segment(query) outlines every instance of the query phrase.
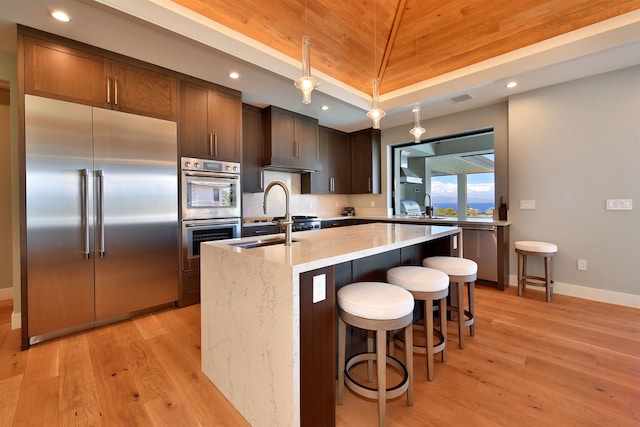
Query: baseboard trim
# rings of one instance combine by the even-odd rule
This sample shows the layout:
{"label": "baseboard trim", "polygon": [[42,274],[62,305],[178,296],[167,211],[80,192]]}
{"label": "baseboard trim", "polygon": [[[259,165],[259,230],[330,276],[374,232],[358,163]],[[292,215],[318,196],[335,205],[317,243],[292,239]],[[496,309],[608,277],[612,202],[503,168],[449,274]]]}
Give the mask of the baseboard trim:
{"label": "baseboard trim", "polygon": [[[558,282],[556,281],[553,288],[554,294],[560,294],[580,298],[601,302],[635,308],[640,308],[640,295],[627,294],[619,292],[588,287]],[[514,275],[510,275],[510,286],[517,286],[517,277]],[[526,288],[539,289],[543,291],[544,287],[530,286],[529,284]]]}
{"label": "baseboard trim", "polygon": [[12,314],[11,319],[11,328],[14,329],[20,329],[22,324],[21,321],[21,313],[16,313],[15,310]]}

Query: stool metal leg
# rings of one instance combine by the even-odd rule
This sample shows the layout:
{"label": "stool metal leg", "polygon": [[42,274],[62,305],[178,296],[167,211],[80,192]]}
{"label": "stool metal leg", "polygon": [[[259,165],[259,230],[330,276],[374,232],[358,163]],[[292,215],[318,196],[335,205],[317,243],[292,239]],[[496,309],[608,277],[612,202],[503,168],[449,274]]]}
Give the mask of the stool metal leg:
{"label": "stool metal leg", "polygon": [[407,400],[407,404],[411,407],[413,404],[413,386],[414,388],[413,380],[414,376],[413,353],[413,324],[409,323],[405,328],[405,361],[408,377]]}
{"label": "stool metal leg", "polygon": [[338,333],[339,337],[338,346],[338,393],[337,402],[340,406],[343,402],[344,389],[345,371],[345,364],[346,342],[346,324],[340,316],[338,319],[339,325],[339,329]]}
{"label": "stool metal leg", "polygon": [[[474,311],[475,282],[468,282],[468,287],[469,309],[469,313],[471,313],[471,316],[474,316],[475,310]],[[473,321],[470,326],[470,335],[473,336],[475,335],[475,321]]]}
{"label": "stool metal leg", "polygon": [[378,401],[379,423],[381,427],[385,425],[386,392],[386,331],[382,330],[375,331],[377,340],[376,349],[377,376],[378,384]]}
{"label": "stool metal leg", "polygon": [[424,311],[425,325],[424,330],[426,341],[427,377],[429,381],[433,381],[434,373],[433,354],[433,300],[424,300]]}
{"label": "stool metal leg", "polygon": [[445,362],[446,360],[446,355],[447,343],[446,345],[447,337],[447,318],[446,301],[446,297],[440,299],[439,303],[440,325],[440,331],[443,337],[445,343],[444,347],[441,352],[442,361]]}
{"label": "stool metal leg", "polygon": [[458,305],[457,309],[458,317],[459,342],[459,348],[462,349],[464,348],[464,322],[465,318],[464,313],[464,282],[457,282],[457,287],[458,295],[457,293],[458,301]]}

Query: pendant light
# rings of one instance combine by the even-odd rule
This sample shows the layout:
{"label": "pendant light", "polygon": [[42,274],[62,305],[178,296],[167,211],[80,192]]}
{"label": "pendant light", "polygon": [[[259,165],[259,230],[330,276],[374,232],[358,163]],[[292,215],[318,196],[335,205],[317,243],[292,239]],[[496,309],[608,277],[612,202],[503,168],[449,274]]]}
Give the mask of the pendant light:
{"label": "pendant light", "polygon": [[[414,126],[409,132],[414,138],[415,143],[419,143],[421,140],[421,136],[425,133],[425,129],[420,125],[420,110],[419,89],[419,85],[420,84],[416,83],[416,103],[412,111],[414,114]],[[416,60],[419,56],[418,44],[417,17],[417,9],[416,7],[415,20],[415,40]]]}
{"label": "pendant light", "polygon": [[373,61],[374,69],[374,77],[372,83],[372,109],[366,115],[372,120],[374,129],[380,129],[380,119],[386,114],[385,111],[379,108],[379,80],[377,70],[377,60],[376,56],[377,38],[377,25],[376,4],[375,0],[374,1],[374,56],[373,54],[374,62]]}
{"label": "pendant light", "polygon": [[[295,80],[294,83],[297,89],[301,90],[303,97],[303,104],[311,104],[311,92],[320,85],[317,80],[310,75],[310,38],[308,35],[304,35],[302,39],[302,76]],[[305,9],[304,13],[305,21],[305,33],[307,30],[307,4],[305,0]]]}
{"label": "pendant light", "polygon": [[425,129],[420,126],[420,104],[419,102],[415,104],[413,110],[415,118],[415,123],[413,128],[408,132],[413,135],[415,143],[419,143],[421,139],[421,135],[425,133]]}

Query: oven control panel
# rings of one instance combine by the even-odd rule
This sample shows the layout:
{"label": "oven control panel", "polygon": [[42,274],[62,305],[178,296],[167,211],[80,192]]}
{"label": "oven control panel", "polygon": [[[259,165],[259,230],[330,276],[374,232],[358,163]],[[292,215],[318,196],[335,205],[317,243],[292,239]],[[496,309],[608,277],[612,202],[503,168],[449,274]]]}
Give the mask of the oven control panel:
{"label": "oven control panel", "polygon": [[240,174],[240,163],[220,161],[213,160],[182,157],[181,160],[181,166],[182,170],[190,171],[209,172],[218,172],[236,174]]}

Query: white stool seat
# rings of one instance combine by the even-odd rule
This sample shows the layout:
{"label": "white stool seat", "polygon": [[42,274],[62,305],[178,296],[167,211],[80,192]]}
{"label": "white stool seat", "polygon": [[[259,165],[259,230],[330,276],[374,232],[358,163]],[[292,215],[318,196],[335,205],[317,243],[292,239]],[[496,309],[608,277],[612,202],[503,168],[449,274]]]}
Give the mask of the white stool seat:
{"label": "white stool seat", "polygon": [[515,244],[515,249],[531,252],[548,253],[553,253],[558,251],[557,245],[552,243],[537,241],[516,241]]}
{"label": "white stool seat", "polygon": [[449,278],[447,274],[441,271],[435,269],[417,266],[398,266],[387,271],[387,281],[392,284],[399,286],[411,292],[438,292],[447,289],[449,285]]}
{"label": "white stool seat", "polygon": [[465,276],[477,274],[477,264],[473,261],[465,258],[445,256],[434,256],[423,259],[423,266],[439,270],[450,276]]}
{"label": "white stool seat", "polygon": [[386,283],[378,282],[357,282],[344,287],[338,290],[337,295],[338,304],[343,311],[355,316],[373,320],[387,320],[400,318],[408,314],[413,312],[414,304],[413,296],[406,289]]}

